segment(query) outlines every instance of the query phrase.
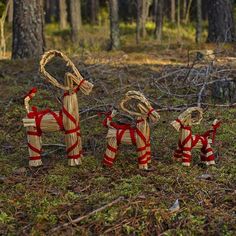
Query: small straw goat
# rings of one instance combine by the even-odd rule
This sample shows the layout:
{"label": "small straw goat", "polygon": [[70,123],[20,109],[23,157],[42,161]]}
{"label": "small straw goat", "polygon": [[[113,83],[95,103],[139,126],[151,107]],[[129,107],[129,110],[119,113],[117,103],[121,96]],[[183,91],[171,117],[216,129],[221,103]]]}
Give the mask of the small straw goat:
{"label": "small straw goat", "polygon": [[[107,139],[107,148],[104,157],[103,161],[104,165],[108,166],[112,166],[115,160],[117,151],[118,151],[118,146],[122,143],[130,145],[132,144],[137,147],[138,159],[139,169],[148,169],[148,165],[151,161],[150,138],[150,127],[148,122],[148,118],[154,122],[158,121],[160,117],[158,113],[154,110],[150,103],[144,96],[142,93],[135,91],[130,91],[125,94],[125,97],[121,100],[120,105],[121,109],[125,112],[131,115],[136,117],[136,125],[137,126],[133,127],[129,124],[118,124],[112,121],[113,118],[116,114],[116,110],[114,110],[110,113],[106,115],[106,117],[103,122],[103,125],[108,128]],[[136,109],[139,111],[132,111],[125,107],[125,103],[132,102],[136,102]]]}
{"label": "small straw goat", "polygon": [[[179,115],[179,117],[174,121],[170,123],[179,133],[179,139],[177,148],[174,153],[173,159],[182,162],[182,165],[186,166],[190,166],[192,155],[191,153],[192,149],[201,149],[201,161],[207,165],[211,165],[215,164],[215,159],[213,151],[210,143],[214,143],[217,128],[220,128],[220,123],[216,118],[212,124],[212,129],[208,130],[208,131],[201,135],[193,135],[191,129],[192,125],[199,124],[203,117],[203,112],[202,108],[196,107],[191,107]],[[212,133],[212,139],[209,138]]]}
{"label": "small straw goat", "polygon": [[[49,109],[40,111],[35,107],[30,108],[29,102],[35,95],[38,89],[34,88],[24,97],[25,106],[27,113],[27,117],[23,119],[23,123],[26,128],[27,132],[28,146],[30,158],[29,161],[29,166],[38,166],[42,165],[41,155],[42,147],[41,135],[45,132],[64,131],[65,137],[66,148],[68,159],[68,163],[71,167],[81,163],[82,151],[82,147],[79,122],[79,112],[77,95],[76,93],[80,90],[87,95],[91,92],[93,85],[89,82],[83,79],[83,78],[71,60],[65,55],[59,51],[54,50],[50,50],[43,55],[40,64],[40,71],[45,78],[56,87],[64,90],[62,105],[62,109],[59,111],[53,111]],[[72,73],[68,72],[65,75],[65,85],[61,85],[56,79],[45,70],[45,65],[55,57],[59,57],[63,59],[73,72]]]}

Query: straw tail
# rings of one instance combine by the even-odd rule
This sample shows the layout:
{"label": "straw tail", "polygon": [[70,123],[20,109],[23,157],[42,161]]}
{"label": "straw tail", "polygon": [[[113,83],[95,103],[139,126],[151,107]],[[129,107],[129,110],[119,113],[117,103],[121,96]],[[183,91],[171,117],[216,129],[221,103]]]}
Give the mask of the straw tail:
{"label": "straw tail", "polygon": [[208,138],[210,142],[210,143],[214,144],[216,135],[217,129],[220,127],[221,123],[218,119],[215,119],[212,124],[210,129],[203,134],[203,136],[208,137]]}
{"label": "straw tail", "polygon": [[24,97],[24,102],[25,108],[28,114],[30,112],[30,108],[29,101],[35,96],[37,92],[37,87],[36,89],[35,87],[31,89]]}

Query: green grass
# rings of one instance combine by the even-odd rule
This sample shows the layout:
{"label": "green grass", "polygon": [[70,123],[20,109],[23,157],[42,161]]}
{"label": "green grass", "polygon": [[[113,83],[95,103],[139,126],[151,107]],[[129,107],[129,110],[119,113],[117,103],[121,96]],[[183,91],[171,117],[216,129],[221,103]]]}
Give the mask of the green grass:
{"label": "green grass", "polygon": [[[138,48],[134,43],[133,26],[125,27],[121,25],[123,36],[123,51],[113,52],[102,51],[108,36],[102,35],[102,30],[85,26],[83,37],[91,38],[90,45],[86,46],[86,53],[81,54],[81,48],[74,51],[67,45],[64,51],[72,52],[74,61],[85,78],[89,78],[95,85],[93,92],[89,97],[79,94],[79,103],[81,114],[82,141],[86,157],[83,161],[83,165],[76,167],[68,167],[64,148],[52,147],[44,147],[43,168],[28,168],[28,151],[26,145],[26,134],[21,122],[24,116],[23,97],[31,87],[37,86],[39,91],[31,103],[42,109],[48,107],[57,110],[61,107],[54,97],[62,95],[62,91],[51,86],[38,76],[38,61],[0,61],[1,76],[0,89],[1,102],[0,111],[0,192],[0,235],[48,235],[52,228],[84,215],[122,196],[125,200],[85,219],[78,224],[58,231],[55,235],[173,235],[235,235],[235,184],[236,180],[235,155],[236,150],[235,139],[236,125],[235,108],[208,108],[201,126],[194,127],[194,133],[201,133],[208,129],[216,116],[224,122],[217,135],[217,144],[213,149],[219,153],[216,166],[207,168],[199,165],[199,154],[195,150],[191,167],[186,168],[171,160],[172,153],[176,146],[178,135],[169,124],[173,120],[178,116],[179,112],[161,112],[161,120],[152,127],[152,152],[153,160],[150,166],[156,169],[150,173],[138,170],[135,147],[122,146],[113,169],[102,168],[101,162],[105,147],[105,136],[107,131],[101,124],[102,118],[95,116],[104,104],[117,106],[122,95],[130,89],[140,89],[152,99],[158,106],[174,106],[192,102],[166,96],[153,87],[151,78],[157,78],[165,67],[181,68],[185,64],[188,45],[180,50],[177,42],[166,50],[167,42],[165,38],[164,46],[155,42],[150,36],[150,41],[144,42]],[[50,47],[64,48],[60,45],[68,36],[68,31],[58,32],[56,26],[50,25],[47,29],[49,39],[55,36],[55,40]],[[43,135],[43,143],[64,143],[63,133]],[[188,27],[179,37],[188,41],[191,48],[192,39],[193,27]],[[173,42],[178,35],[177,29],[164,26],[164,33],[173,36]],[[180,203],[180,211],[172,214],[168,210],[178,198]],[[61,66],[52,66],[52,71],[59,76],[64,72]],[[201,180],[196,177],[206,173],[213,175],[211,180]],[[149,34],[153,29],[153,24],[147,23]],[[93,40],[92,36],[97,29],[98,33]],[[87,111],[91,107],[95,108]]]}

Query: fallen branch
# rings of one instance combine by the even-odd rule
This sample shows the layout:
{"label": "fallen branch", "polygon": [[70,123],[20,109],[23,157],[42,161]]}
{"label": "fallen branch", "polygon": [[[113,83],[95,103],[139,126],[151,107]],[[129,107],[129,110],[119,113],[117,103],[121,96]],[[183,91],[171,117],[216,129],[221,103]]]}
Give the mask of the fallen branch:
{"label": "fallen branch", "polygon": [[82,216],[70,221],[71,222],[65,223],[54,228],[50,231],[53,232],[58,231],[60,229],[68,226],[72,224],[75,224],[95,214],[102,211],[107,208],[110,207],[115,204],[125,199],[124,198],[122,195],[121,197],[120,197],[113,201],[93,211],[83,216]]}
{"label": "fallen branch", "polygon": [[197,106],[200,107],[201,107],[202,95],[206,87],[206,83],[203,83],[202,87],[199,93],[198,94]]}

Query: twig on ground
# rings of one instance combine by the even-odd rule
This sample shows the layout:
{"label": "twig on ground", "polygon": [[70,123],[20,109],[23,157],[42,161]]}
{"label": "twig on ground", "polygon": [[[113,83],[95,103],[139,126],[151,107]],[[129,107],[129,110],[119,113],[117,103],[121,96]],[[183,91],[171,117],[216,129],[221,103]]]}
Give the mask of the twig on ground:
{"label": "twig on ground", "polygon": [[197,106],[200,107],[201,107],[202,96],[204,91],[206,87],[206,83],[203,83],[203,85],[199,93],[198,94]]}
{"label": "twig on ground", "polygon": [[124,200],[124,197],[122,196],[113,201],[93,211],[83,216],[81,216],[73,220],[69,220],[71,221],[67,223],[65,223],[56,227],[51,230],[51,232],[53,232],[57,231],[62,228],[69,226],[69,225],[78,223],[83,220],[89,217],[90,217],[90,216],[102,211],[107,208],[110,207],[115,204],[119,202]]}

